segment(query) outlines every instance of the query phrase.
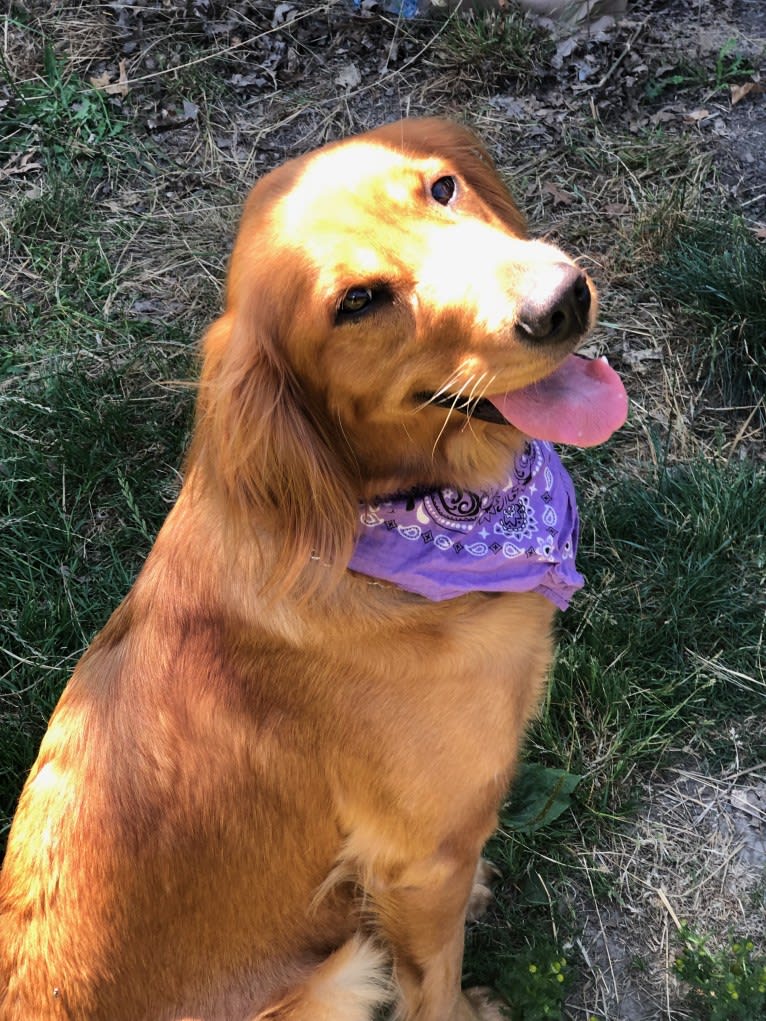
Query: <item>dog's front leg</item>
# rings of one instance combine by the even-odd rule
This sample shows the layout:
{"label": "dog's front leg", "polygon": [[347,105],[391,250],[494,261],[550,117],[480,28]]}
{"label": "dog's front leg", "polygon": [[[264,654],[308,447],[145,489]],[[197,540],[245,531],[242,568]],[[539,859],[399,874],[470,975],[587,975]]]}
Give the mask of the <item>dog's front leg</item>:
{"label": "dog's front leg", "polygon": [[375,891],[375,899],[380,925],[393,953],[395,979],[400,991],[399,1007],[396,1017],[405,1021],[477,1021],[481,1016],[460,992],[466,910],[476,871],[477,856],[460,862],[443,855],[423,863],[408,866],[395,882]]}

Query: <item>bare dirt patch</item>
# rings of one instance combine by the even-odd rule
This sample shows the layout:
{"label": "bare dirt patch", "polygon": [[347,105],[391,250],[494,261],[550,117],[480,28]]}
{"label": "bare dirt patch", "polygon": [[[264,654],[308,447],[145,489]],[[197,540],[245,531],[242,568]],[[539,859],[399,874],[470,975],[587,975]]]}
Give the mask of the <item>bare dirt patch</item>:
{"label": "bare dirt patch", "polygon": [[[593,866],[618,880],[619,892],[608,909],[589,900],[582,888],[580,907],[588,919],[579,945],[590,971],[580,992],[569,1002],[615,1021],[651,1021],[656,1018],[684,1017],[684,990],[672,967],[679,952],[678,927],[684,921],[702,932],[718,934],[716,947],[720,949],[727,937],[751,938],[763,945],[766,935],[766,916],[762,907],[766,885],[766,768],[740,770],[735,760],[727,769],[711,769],[703,763],[688,763],[664,774],[642,790],[643,807],[633,829],[609,847],[594,852]],[[734,748],[742,735],[732,733]]]}

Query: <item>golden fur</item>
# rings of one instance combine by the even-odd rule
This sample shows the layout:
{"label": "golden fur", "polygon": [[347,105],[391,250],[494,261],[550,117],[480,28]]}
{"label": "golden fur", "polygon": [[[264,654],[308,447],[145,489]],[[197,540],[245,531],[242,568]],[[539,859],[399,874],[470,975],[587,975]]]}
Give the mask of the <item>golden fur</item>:
{"label": "golden fur", "polygon": [[[546,375],[580,339],[536,347],[519,341],[514,330],[528,266],[570,261],[551,245],[525,239],[524,222],[476,137],[459,125],[426,120],[401,122],[295,159],[260,180],[247,201],[229,271],[225,312],[206,334],[196,428],[183,489],[131,591],[83,657],[59,703],[20,801],[0,882],[0,1019],[12,1021],[367,1021],[389,997],[406,1021],[463,1021],[500,1016],[481,996],[460,994],[463,925],[481,849],[494,827],[526,724],[538,704],[551,654],[552,605],[540,595],[468,595],[439,604],[348,571],[359,499],[416,485],[485,487],[501,478],[522,439],[514,428],[472,419],[413,397],[444,386],[471,395],[515,389]],[[350,288],[370,282],[385,285],[385,299],[357,322],[336,322],[337,302]],[[447,174],[461,187],[454,208],[433,201],[428,187]]]}

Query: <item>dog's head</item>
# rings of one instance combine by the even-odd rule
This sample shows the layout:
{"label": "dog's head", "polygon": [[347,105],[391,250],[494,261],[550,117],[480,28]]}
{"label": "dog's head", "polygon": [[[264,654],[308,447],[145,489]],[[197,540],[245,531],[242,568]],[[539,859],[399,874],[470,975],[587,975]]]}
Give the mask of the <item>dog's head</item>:
{"label": "dog's head", "polygon": [[[579,373],[567,360],[594,322],[597,294],[588,276],[554,245],[527,239],[524,221],[478,139],[464,127],[439,120],[409,120],[325,147],[272,171],[257,184],[247,201],[229,271],[225,313],[207,333],[196,448],[240,515],[256,517],[301,564],[311,552],[341,566],[351,550],[358,499],[416,485],[487,486],[502,477],[526,430],[544,438],[545,418],[560,425],[564,400],[528,388],[543,379]],[[580,405],[594,404],[590,393]]]}

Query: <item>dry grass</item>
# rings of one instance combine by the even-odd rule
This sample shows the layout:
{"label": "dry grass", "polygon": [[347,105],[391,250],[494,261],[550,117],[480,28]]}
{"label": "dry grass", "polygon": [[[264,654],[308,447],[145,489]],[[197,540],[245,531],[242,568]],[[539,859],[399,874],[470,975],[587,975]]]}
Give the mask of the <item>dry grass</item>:
{"label": "dry grass", "polygon": [[[647,1018],[685,1017],[684,991],[671,966],[679,951],[678,931],[685,920],[702,932],[719,934],[713,945],[721,947],[728,935],[745,934],[758,943],[766,946],[766,922],[762,910],[766,848],[766,767],[740,768],[736,758],[743,741],[742,728],[732,725],[730,735],[733,761],[715,776],[705,762],[692,762],[655,777],[643,786],[641,811],[633,827],[583,859],[583,871],[608,875],[615,886],[611,903],[606,908],[587,883],[574,887],[575,910],[590,920],[578,941],[586,964],[580,993],[570,1000],[607,1017]],[[763,740],[763,719],[750,719],[748,723]]]}

